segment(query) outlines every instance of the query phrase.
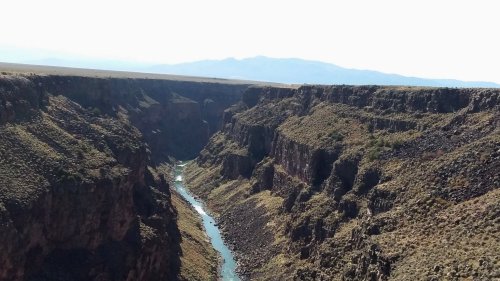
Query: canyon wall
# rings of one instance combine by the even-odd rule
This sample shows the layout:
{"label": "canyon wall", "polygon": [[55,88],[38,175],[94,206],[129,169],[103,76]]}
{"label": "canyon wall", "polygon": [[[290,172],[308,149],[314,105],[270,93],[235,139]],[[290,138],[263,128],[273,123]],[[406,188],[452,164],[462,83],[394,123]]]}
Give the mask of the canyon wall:
{"label": "canyon wall", "polygon": [[444,278],[462,278],[491,279],[498,278],[498,239],[495,234],[498,224],[500,176],[500,91],[496,89],[464,89],[366,86],[303,86],[297,89],[254,87],[244,93],[241,102],[225,111],[223,130],[215,134],[197,159],[187,169],[186,181],[192,190],[207,201],[210,208],[218,214],[227,239],[231,241],[241,264],[243,274],[250,280],[438,280]]}
{"label": "canyon wall", "polygon": [[223,111],[228,107],[238,101],[249,84],[230,84],[168,80],[89,77],[54,75],[33,76],[33,82],[39,91],[53,95],[63,95],[78,103],[83,107],[95,113],[116,117],[119,113],[123,113],[130,120],[131,124],[139,129],[152,150],[159,154],[155,154],[153,158],[172,156],[178,159],[190,159],[196,156],[211,135],[221,127],[221,119]]}
{"label": "canyon wall", "polygon": [[[168,169],[157,169],[157,164],[192,157],[206,144],[210,135],[220,128],[223,110],[240,98],[247,85],[164,80],[22,74],[5,74],[0,76],[0,280],[185,280],[191,278],[181,275],[182,262],[196,253],[182,253],[181,241],[191,241],[192,237],[182,237],[178,226],[178,214],[172,203],[168,180]],[[199,278],[191,280],[211,280],[216,278],[216,268],[211,265],[207,272],[197,273]],[[201,251],[210,244],[200,234],[201,239],[193,251]],[[206,258],[217,259],[211,250],[196,261],[199,265]],[[182,235],[195,233],[183,226]],[[187,207],[183,207],[183,214],[191,212]]]}
{"label": "canyon wall", "polygon": [[[252,86],[242,83],[116,77],[67,75],[3,74],[0,78],[0,273],[0,280],[201,280],[215,279],[215,256],[189,209],[169,188],[169,164],[175,159],[198,158],[188,166],[185,179],[191,190],[205,200],[218,219],[227,239],[235,250],[243,276],[250,280],[431,280],[469,278],[483,280],[499,279],[498,203],[500,199],[500,91],[493,89],[469,89],[357,86],[304,86],[297,88]],[[195,265],[196,269],[186,268],[186,264]]]}

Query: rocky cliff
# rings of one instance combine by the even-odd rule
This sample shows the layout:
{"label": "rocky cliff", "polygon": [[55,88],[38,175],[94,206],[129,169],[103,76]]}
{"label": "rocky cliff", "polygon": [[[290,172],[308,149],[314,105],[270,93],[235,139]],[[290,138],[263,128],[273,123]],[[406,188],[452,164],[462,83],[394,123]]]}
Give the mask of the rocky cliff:
{"label": "rocky cliff", "polygon": [[187,169],[186,181],[193,191],[206,200],[210,208],[219,215],[220,222],[239,257],[242,272],[250,280],[437,280],[450,279],[492,280],[500,277],[500,244],[498,239],[500,203],[500,91],[491,89],[462,89],[364,86],[304,86],[297,89],[259,87],[251,88],[243,94],[241,102],[225,111],[223,130],[214,135],[200,155]]}
{"label": "rocky cliff", "polygon": [[[195,221],[196,217],[180,199],[176,199],[176,207],[172,205],[168,179],[168,169],[159,169],[157,164],[192,157],[205,145],[211,134],[221,127],[222,111],[237,100],[247,85],[148,79],[136,79],[58,75],[2,74],[0,81],[0,280],[206,280],[216,278],[216,257]],[[188,264],[204,265],[198,269],[186,270]],[[182,218],[180,227],[176,208],[181,208]]]}
{"label": "rocky cliff", "polygon": [[62,95],[67,97],[92,112],[112,117],[125,116],[136,127],[140,130],[151,150],[155,151],[154,160],[160,161],[169,156],[179,159],[190,159],[196,156],[211,135],[222,127],[221,118],[224,110],[239,100],[243,91],[249,86],[245,84],[237,84],[231,85],[219,83],[181,81],[152,79],[135,79],[90,77],[59,75],[44,75],[31,77],[38,91],[54,95]]}
{"label": "rocky cliff", "polygon": [[1,74],[0,79],[0,254],[0,280],[213,280],[216,276],[216,257],[205,237],[194,213],[169,187],[169,161],[199,156],[187,168],[186,181],[216,215],[238,257],[243,275],[251,280],[493,280],[500,277],[499,263],[500,163],[500,94],[499,90],[362,86],[304,86],[299,88],[251,87],[246,83],[120,77],[68,75]]}

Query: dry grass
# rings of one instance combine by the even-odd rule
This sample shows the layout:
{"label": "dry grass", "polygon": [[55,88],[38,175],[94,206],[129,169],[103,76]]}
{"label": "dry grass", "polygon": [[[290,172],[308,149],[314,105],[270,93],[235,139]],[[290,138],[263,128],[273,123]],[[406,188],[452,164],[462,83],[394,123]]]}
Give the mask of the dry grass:
{"label": "dry grass", "polygon": [[[451,280],[477,276],[489,266],[497,268],[500,264],[500,239],[498,235],[500,230],[498,222],[485,220],[491,215],[492,209],[498,211],[500,199],[500,191],[496,190],[470,201],[448,207],[436,213],[434,219],[425,221],[384,234],[376,237],[377,242],[382,246],[384,251],[390,252],[399,251],[400,256],[405,254],[405,258],[396,264],[395,271],[391,274],[394,280],[407,280],[412,276],[434,276]],[[426,265],[433,264],[435,271]]]}
{"label": "dry grass", "polygon": [[[251,225],[263,217],[256,209],[264,209],[267,215],[265,227],[273,230],[275,235],[273,245],[281,250],[251,273],[254,280],[296,279],[301,280],[350,280],[346,272],[364,267],[363,257],[371,247],[379,246],[381,250],[375,254],[391,263],[390,280],[493,280],[500,277],[500,258],[498,245],[499,221],[491,216],[498,213],[498,172],[498,155],[500,141],[498,112],[488,111],[470,114],[465,107],[456,112],[440,113],[381,110],[371,107],[360,108],[343,104],[318,102],[305,111],[296,96],[263,102],[252,108],[236,114],[231,126],[277,128],[271,145],[276,146],[276,139],[289,141],[283,146],[286,159],[273,159],[273,155],[266,155],[266,163],[272,163],[274,168],[273,188],[253,194],[247,192],[251,184],[259,181],[259,174],[247,179],[227,181],[220,176],[222,159],[230,152],[245,151],[246,147],[231,140],[245,135],[245,129],[229,130],[216,136],[199,158],[201,165],[193,164],[189,181],[193,190],[207,199],[211,207],[230,223]],[[311,187],[300,173],[312,164],[307,155],[318,149],[338,151],[342,160],[356,158],[354,183],[335,200],[330,192],[341,185],[335,171],[319,186]],[[365,180],[362,173],[370,169],[380,172],[368,190],[358,191],[356,184]],[[314,241],[318,221],[327,236],[324,240]],[[427,89],[396,87],[383,89],[419,92]],[[235,233],[234,237],[247,239],[249,244],[260,240]],[[378,262],[366,262],[372,271]],[[241,213],[242,206],[248,210],[254,216]],[[292,199],[290,210],[283,208]],[[356,211],[348,215],[349,205]],[[306,252],[304,260],[299,258],[302,252]],[[250,254],[258,261],[262,256]],[[285,165],[299,168],[290,170]]]}
{"label": "dry grass", "polygon": [[0,63],[0,70],[4,73],[22,73],[26,74],[33,73],[51,75],[69,75],[73,76],[90,77],[113,78],[124,78],[147,79],[169,80],[180,81],[204,82],[211,83],[236,84],[261,85],[278,86],[278,87],[282,84],[275,83],[230,79],[212,78],[162,74],[133,72],[100,70],[49,66],[31,65],[7,63]]}
{"label": "dry grass", "polygon": [[197,213],[174,191],[172,193],[172,203],[178,214],[177,224],[182,236],[181,244],[180,245],[182,250],[180,275],[182,280],[195,281],[195,280],[202,281],[217,280],[218,258],[217,254],[211,245],[209,240],[201,224],[201,219]]}

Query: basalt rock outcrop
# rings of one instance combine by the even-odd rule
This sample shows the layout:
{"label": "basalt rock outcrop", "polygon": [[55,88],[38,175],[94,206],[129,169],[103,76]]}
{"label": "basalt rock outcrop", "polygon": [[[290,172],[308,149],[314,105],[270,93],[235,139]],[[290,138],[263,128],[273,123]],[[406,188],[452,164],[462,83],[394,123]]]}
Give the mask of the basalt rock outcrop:
{"label": "basalt rock outcrop", "polygon": [[494,280],[500,277],[499,258],[500,168],[500,91],[493,89],[468,89],[356,86],[251,87],[247,84],[159,79],[19,74],[0,74],[0,280],[206,280],[215,278],[215,256],[189,207],[169,187],[169,161],[197,157],[187,168],[185,181],[219,218],[219,224],[236,253],[243,276],[250,280]]}
{"label": "basalt rock outcrop", "polygon": [[77,76],[44,75],[32,77],[36,90],[54,95],[62,95],[66,96],[92,112],[115,117],[119,114],[126,115],[132,125],[139,129],[152,150],[156,152],[153,156],[155,161],[171,156],[180,159],[189,159],[195,157],[213,133],[220,129],[223,111],[231,105],[237,102],[248,85],[244,84],[227,85],[219,83],[214,83],[167,80],[81,77]]}
{"label": "basalt rock outcrop", "polygon": [[195,161],[188,166],[186,180],[192,191],[205,199],[212,210],[220,216],[220,223],[239,258],[242,273],[250,280],[457,280],[492,280],[500,277],[499,232],[500,188],[500,91],[496,89],[465,89],[363,86],[303,86],[297,89],[260,87],[251,88],[243,94],[241,102],[225,111],[222,131],[214,135]]}
{"label": "basalt rock outcrop", "polygon": [[[186,222],[179,231],[177,211],[172,204],[168,175],[163,169],[157,170],[157,164],[194,156],[206,143],[211,135],[221,127],[223,110],[240,98],[247,85],[164,80],[69,76],[65,75],[0,74],[0,280],[185,280],[190,278],[181,274],[182,261],[198,255],[196,263],[203,264],[205,258],[217,259],[214,253],[200,252],[209,245],[205,237],[198,233],[194,239]],[[191,269],[203,280],[215,279],[216,267],[207,265],[209,276]],[[190,248],[191,253],[181,253],[182,238],[198,245]],[[182,214],[189,213],[188,207],[183,206]]]}

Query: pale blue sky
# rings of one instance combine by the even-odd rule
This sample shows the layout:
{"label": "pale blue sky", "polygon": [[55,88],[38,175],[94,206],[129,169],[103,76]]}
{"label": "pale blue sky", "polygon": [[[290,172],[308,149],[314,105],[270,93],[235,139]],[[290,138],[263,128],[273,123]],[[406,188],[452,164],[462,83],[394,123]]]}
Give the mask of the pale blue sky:
{"label": "pale blue sky", "polygon": [[176,63],[206,59],[241,58],[262,55],[273,57],[293,57],[323,61],[350,68],[369,69],[406,75],[433,78],[452,78],[464,80],[485,80],[500,83],[500,41],[497,37],[500,20],[497,1],[480,0],[468,1],[437,0],[403,1],[378,0],[322,1],[315,0],[299,1],[185,0],[161,1],[147,0],[135,1],[119,0],[64,0],[18,0],[2,2],[0,22],[0,47],[50,50],[54,55],[63,54],[89,58],[101,58],[154,63]]}

